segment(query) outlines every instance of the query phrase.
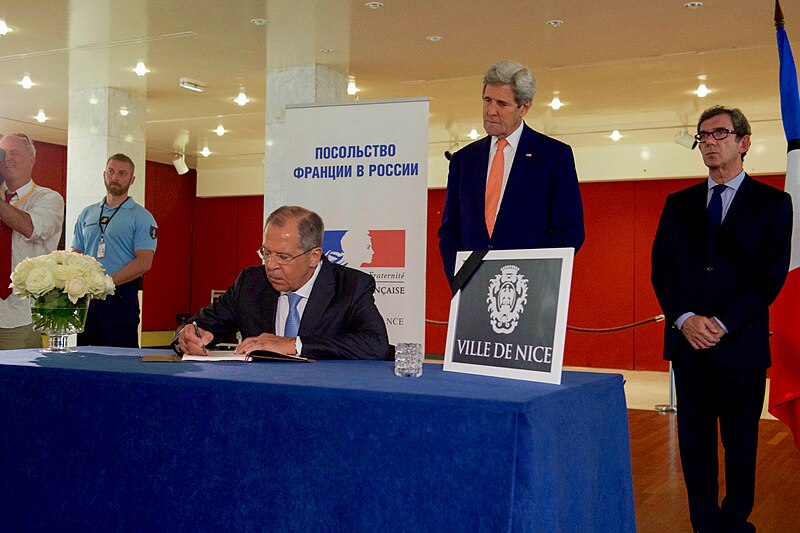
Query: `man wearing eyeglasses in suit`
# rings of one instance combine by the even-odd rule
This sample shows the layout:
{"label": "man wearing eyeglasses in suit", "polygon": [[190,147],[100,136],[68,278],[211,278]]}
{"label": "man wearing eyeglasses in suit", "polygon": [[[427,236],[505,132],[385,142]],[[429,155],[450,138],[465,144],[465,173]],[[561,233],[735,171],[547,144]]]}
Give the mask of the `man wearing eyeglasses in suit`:
{"label": "man wearing eyeglasses in suit", "polygon": [[323,220],[316,213],[298,206],[282,206],[270,214],[266,222],[262,245],[257,252],[264,265],[246,268],[226,293],[213,303],[201,310],[178,331],[176,338],[177,348],[184,353],[205,356],[208,347],[225,335],[238,330],[244,339],[234,351],[241,353],[259,350],[324,359],[387,359],[392,355],[384,320],[374,302],[375,281],[370,275],[344,266],[331,264],[322,255]]}
{"label": "man wearing eyeglasses in suit", "polygon": [[[748,521],[754,502],[758,426],[765,395],[766,370],[770,365],[769,328],[769,305],[775,300],[786,278],[790,259],[792,208],[790,195],[752,179],[743,171],[743,159],[750,146],[750,125],[740,110],[716,106],[704,111],[698,122],[696,140],[710,175],[701,183],[668,196],[655,237],[652,254],[652,284],[666,318],[664,357],[673,364],[677,397],[679,445],[693,530],[704,532],[756,531]],[[719,505],[718,486],[717,423],[725,453],[725,496]]]}

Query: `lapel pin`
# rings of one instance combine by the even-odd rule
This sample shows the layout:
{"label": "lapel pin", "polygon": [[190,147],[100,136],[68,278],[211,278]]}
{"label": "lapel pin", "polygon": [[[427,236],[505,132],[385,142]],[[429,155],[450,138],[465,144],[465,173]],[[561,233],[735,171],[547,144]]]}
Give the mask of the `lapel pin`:
{"label": "lapel pin", "polygon": [[526,152],[525,157],[531,157],[534,155],[531,153],[527,153]]}

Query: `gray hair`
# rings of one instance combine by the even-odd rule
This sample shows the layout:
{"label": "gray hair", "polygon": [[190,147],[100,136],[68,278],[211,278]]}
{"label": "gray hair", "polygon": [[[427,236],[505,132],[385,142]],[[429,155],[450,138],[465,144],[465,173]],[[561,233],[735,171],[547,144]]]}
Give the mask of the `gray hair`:
{"label": "gray hair", "polygon": [[510,60],[500,60],[491,66],[484,75],[483,80],[485,90],[486,85],[511,85],[517,105],[523,105],[532,102],[536,92],[536,83],[534,78],[528,68],[517,62]]}
{"label": "gray hair", "polygon": [[297,222],[300,239],[300,245],[303,250],[307,251],[317,247],[321,247],[324,230],[324,224],[321,218],[317,213],[300,206],[285,205],[278,208],[269,215],[266,221],[265,228],[269,225],[272,224],[278,227],[284,227],[291,222]]}
{"label": "gray hair", "polygon": [[[751,135],[751,127],[747,119],[741,110],[737,108],[730,108],[718,105],[707,109],[700,115],[697,124],[697,132],[699,133],[701,124],[705,121],[719,115],[728,115],[731,119],[735,133],[739,141],[744,135]],[[747,152],[743,152],[741,156],[743,160]]]}
{"label": "gray hair", "polygon": [[26,134],[22,133],[13,133],[7,134],[0,135],[0,139],[7,137],[14,137],[19,139],[24,142],[28,150],[30,155],[35,159],[36,155],[36,148],[31,140]]}

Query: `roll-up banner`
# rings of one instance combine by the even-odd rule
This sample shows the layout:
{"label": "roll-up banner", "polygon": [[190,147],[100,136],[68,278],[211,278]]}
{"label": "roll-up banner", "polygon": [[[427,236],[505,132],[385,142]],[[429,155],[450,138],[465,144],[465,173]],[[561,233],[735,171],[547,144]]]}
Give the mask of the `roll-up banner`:
{"label": "roll-up banner", "polygon": [[428,118],[429,102],[427,98],[363,101],[332,105],[304,105],[286,106],[286,161],[290,174],[286,192],[287,203],[303,206],[318,212],[325,222],[323,253],[332,262],[359,269],[373,276],[376,283],[376,303],[386,322],[390,343],[409,342],[424,343],[427,202]]}

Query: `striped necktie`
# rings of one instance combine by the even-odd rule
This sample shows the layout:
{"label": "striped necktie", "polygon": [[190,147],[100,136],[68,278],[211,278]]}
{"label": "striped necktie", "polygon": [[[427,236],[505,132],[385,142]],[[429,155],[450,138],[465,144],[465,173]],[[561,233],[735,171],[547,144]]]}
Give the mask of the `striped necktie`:
{"label": "striped necktie", "polygon": [[298,305],[302,298],[303,297],[295,293],[289,292],[287,296],[289,304],[289,310],[285,324],[284,331],[284,337],[292,338],[297,336],[299,330],[300,320]]}

